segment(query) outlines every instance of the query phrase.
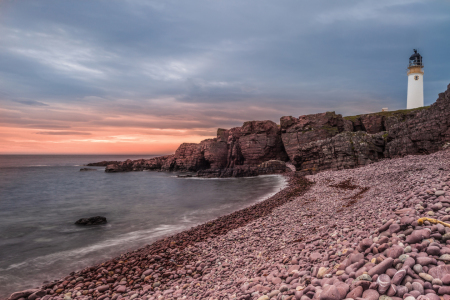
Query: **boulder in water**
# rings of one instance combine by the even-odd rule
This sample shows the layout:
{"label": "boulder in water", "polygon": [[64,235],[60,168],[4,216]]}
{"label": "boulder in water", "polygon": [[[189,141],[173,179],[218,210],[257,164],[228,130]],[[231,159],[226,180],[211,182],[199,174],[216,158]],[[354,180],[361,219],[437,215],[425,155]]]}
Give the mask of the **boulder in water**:
{"label": "boulder in water", "polygon": [[101,216],[94,216],[96,217],[86,218],[82,218],[75,222],[76,225],[97,225],[106,224],[107,222],[106,218]]}

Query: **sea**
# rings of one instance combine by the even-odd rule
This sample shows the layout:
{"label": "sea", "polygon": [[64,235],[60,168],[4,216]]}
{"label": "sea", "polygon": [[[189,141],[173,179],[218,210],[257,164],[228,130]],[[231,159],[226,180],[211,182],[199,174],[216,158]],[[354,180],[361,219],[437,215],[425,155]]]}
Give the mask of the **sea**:
{"label": "sea", "polygon": [[[0,299],[6,298],[12,292],[41,286],[43,282],[62,278],[70,273],[109,259],[131,250],[135,250],[163,237],[171,235],[266,199],[285,187],[287,183],[284,177],[275,175],[241,178],[213,179],[176,177],[183,173],[150,171],[118,173],[104,173],[104,167],[88,167],[96,171],[80,171],[87,163],[103,161],[149,158],[153,156],[113,155],[0,155]],[[79,219],[94,216],[105,216],[108,224],[88,227],[73,224]]]}

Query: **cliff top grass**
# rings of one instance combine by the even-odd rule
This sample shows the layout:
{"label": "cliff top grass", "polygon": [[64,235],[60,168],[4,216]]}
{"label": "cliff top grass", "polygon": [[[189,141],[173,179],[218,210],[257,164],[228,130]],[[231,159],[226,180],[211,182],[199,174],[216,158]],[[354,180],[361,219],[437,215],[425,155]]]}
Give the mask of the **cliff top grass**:
{"label": "cliff top grass", "polygon": [[422,111],[420,110],[424,110],[427,109],[431,106],[426,106],[422,107],[411,109],[398,110],[394,111],[378,112],[374,113],[362,114],[354,116],[347,116],[343,117],[344,119],[352,121],[355,121],[363,115],[377,115],[381,116],[388,117],[399,115],[406,115],[410,113]]}

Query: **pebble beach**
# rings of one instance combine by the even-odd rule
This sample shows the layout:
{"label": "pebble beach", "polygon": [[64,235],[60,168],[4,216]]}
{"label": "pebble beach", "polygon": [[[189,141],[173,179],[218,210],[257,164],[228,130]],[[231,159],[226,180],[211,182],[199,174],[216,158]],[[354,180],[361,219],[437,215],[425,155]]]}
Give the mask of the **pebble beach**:
{"label": "pebble beach", "polygon": [[271,198],[252,206],[214,220],[89,268],[77,271],[60,280],[46,283],[41,287],[12,294],[9,300],[62,300],[81,299],[85,300],[220,299],[298,300],[381,299],[385,300],[412,299],[450,299],[450,240],[450,227],[429,222],[419,223],[418,218],[427,217],[445,222],[450,221],[450,150],[443,150],[430,155],[417,155],[385,160],[355,169],[329,171],[298,178],[293,171],[287,174],[289,185]]}

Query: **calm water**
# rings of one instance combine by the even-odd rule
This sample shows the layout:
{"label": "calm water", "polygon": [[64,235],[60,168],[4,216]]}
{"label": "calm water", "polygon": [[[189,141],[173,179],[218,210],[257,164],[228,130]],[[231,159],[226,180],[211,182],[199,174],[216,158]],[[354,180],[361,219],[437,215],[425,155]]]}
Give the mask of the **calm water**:
{"label": "calm water", "polygon": [[[215,179],[177,178],[175,173],[155,172],[105,173],[103,167],[96,167],[97,171],[79,172],[83,164],[105,160],[121,160],[143,158],[130,156],[4,156],[0,157],[0,299],[15,291],[41,285],[43,281],[57,279],[71,272],[112,257],[128,250],[143,246],[163,236],[175,233],[267,198],[286,184],[282,176],[265,176],[253,178]],[[77,219],[98,215],[105,216],[109,224],[95,227],[80,227],[73,224]]]}

